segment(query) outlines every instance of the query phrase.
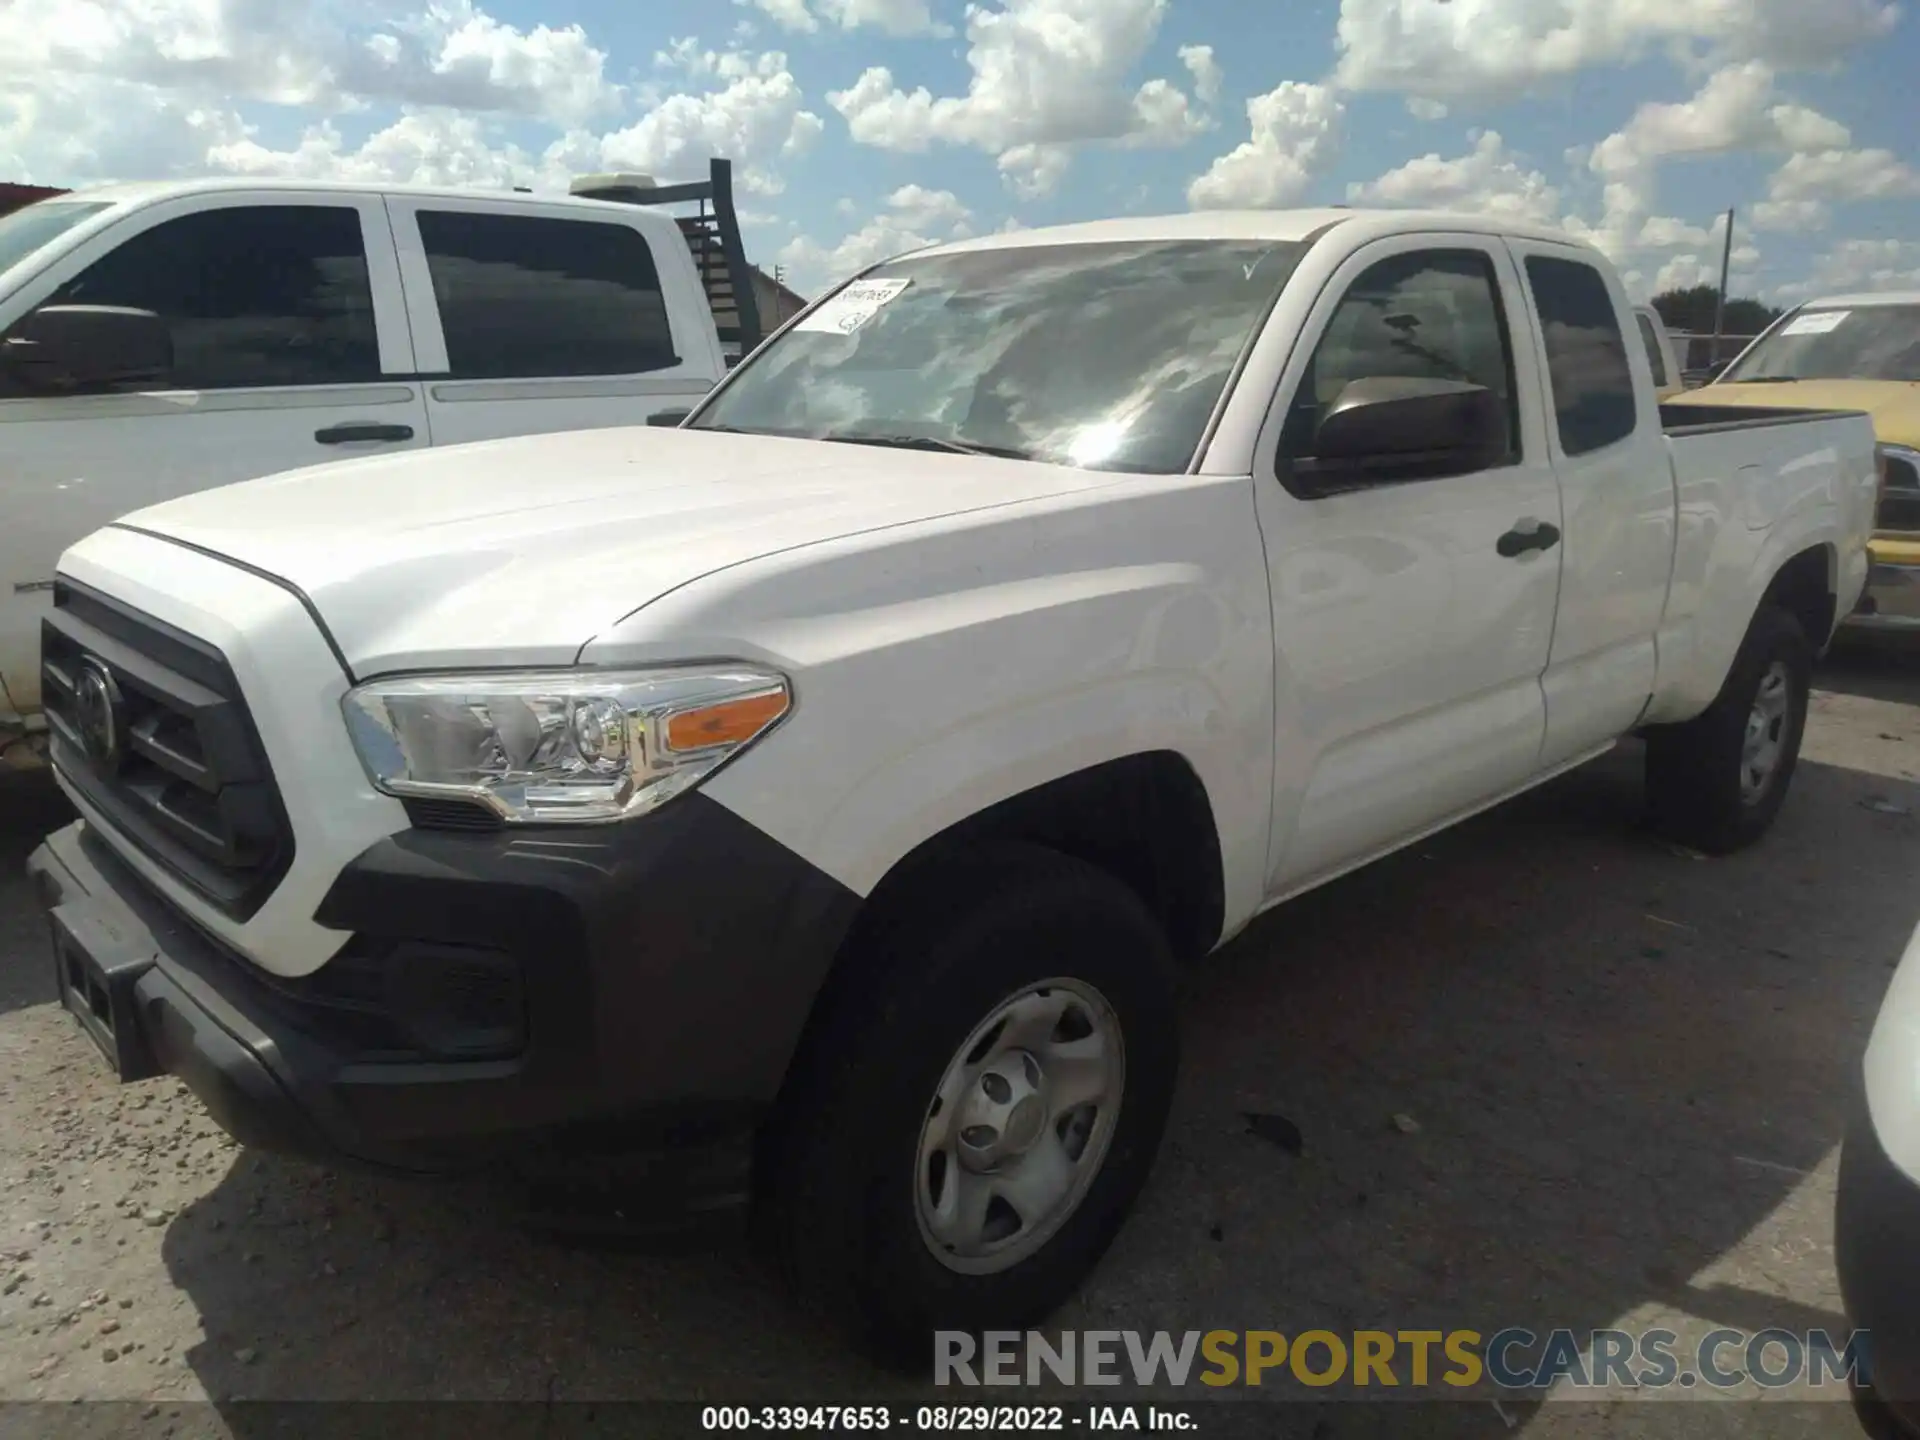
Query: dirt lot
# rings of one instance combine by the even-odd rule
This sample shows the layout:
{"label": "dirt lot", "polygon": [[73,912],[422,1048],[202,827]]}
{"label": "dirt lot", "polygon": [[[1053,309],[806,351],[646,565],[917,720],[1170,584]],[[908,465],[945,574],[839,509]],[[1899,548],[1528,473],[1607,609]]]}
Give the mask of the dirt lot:
{"label": "dirt lot", "polygon": [[[1671,1327],[1686,1340],[1716,1326],[1844,1329],[1830,1261],[1831,1197],[1845,1088],[1891,968],[1920,913],[1920,662],[1871,653],[1827,666],[1794,795],[1771,839],[1746,856],[1711,862],[1640,833],[1635,747],[1272,915],[1193,975],[1187,1012],[1188,1058],[1167,1150],[1142,1208],[1062,1326],[1157,1329]],[[234,1150],[171,1079],[120,1089],[53,1004],[42,930],[21,878],[21,861],[62,809],[42,779],[0,777],[0,1400],[124,1400],[127,1407],[0,1407],[35,1430],[69,1427],[80,1412],[182,1434],[248,1429],[246,1399],[855,1400],[900,1391],[797,1318],[738,1247],[667,1256],[562,1246],[524,1234],[493,1190],[347,1177]],[[1460,1434],[1678,1434],[1670,1404],[1495,1406],[1483,1399],[1451,1407]],[[1686,1433],[1858,1435],[1851,1409],[1830,1386],[1815,1403],[1688,1406]],[[1300,1155],[1249,1131],[1246,1112],[1284,1115],[1305,1137]],[[1312,1435],[1354,1433],[1317,1418]]]}

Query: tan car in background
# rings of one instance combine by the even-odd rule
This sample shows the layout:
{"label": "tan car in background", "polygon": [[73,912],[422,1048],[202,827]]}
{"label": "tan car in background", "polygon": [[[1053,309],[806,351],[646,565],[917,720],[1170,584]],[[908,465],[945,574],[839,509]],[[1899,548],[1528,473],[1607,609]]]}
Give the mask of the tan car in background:
{"label": "tan car in background", "polygon": [[1867,592],[1845,625],[1856,630],[1920,632],[1920,291],[1836,296],[1812,301],[1784,315],[1751,343],[1718,379],[1692,393],[1697,403],[1747,407],[1833,408],[1865,411],[1873,417],[1882,457],[1882,494],[1871,549],[1873,564]]}

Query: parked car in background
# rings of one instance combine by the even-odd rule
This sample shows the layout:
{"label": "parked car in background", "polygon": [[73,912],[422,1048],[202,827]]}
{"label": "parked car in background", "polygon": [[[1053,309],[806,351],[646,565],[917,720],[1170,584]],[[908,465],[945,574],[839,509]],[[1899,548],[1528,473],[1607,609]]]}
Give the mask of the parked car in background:
{"label": "parked car in background", "polygon": [[1881,445],[1883,484],[1872,547],[1873,569],[1861,606],[1844,619],[1848,628],[1913,633],[1920,630],[1920,291],[1835,296],[1809,302],[1781,317],[1736,358],[1716,380],[1693,394],[1702,403],[1732,406],[1830,406],[1871,413]]}
{"label": "parked car in background", "polygon": [[1635,306],[1636,327],[1647,354],[1657,398],[1664,401],[1682,392],[1685,387],[1682,370],[1682,362],[1663,319],[1656,308],[1651,305]]}
{"label": "parked car in background", "polygon": [[411,1169],[648,1153],[625,1213],[759,1203],[803,1294],[854,1332],[924,1361],[930,1328],[1018,1328],[1045,1316],[1098,1261],[1149,1175],[1179,1072],[1176,974],[1273,906],[1644,734],[1650,811],[1668,834],[1719,853],[1756,842],[1786,799],[1807,714],[1811,662],[1864,584],[1876,481],[1872,425],[1863,414],[1660,405],[1622,282],[1600,253],[1555,231],[1478,216],[1332,210],[1143,218],[974,238],[883,262],[793,320],[672,430],[599,430],[352,461],[166,502],[94,533],[63,556],[45,636],[54,771],[80,816],[33,855],[65,1002],[123,1079],[175,1072],[247,1143]]}
{"label": "parked car in background", "polygon": [[[218,180],[106,187],[49,198],[0,218],[0,746],[39,722],[38,640],[60,551],[105,522],[171,497],[349,455],[386,453],[522,434],[640,423],[661,409],[685,410],[726,372],[722,341],[753,346],[753,304],[734,305],[739,247],[724,161],[706,183],[662,189],[643,176],[588,176],[575,188],[637,203],[508,192]],[[712,206],[703,219],[645,207],[692,200]]]}

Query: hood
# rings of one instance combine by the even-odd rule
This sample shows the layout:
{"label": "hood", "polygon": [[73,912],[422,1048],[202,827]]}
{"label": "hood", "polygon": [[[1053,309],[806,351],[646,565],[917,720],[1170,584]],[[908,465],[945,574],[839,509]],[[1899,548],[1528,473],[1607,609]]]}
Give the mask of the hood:
{"label": "hood", "polygon": [[1675,397],[1675,403],[1685,404],[1696,398],[1701,403],[1762,407],[1787,407],[1865,411],[1873,417],[1879,441],[1920,447],[1920,383],[1870,380],[1809,380],[1774,383],[1714,383]]}
{"label": "hood", "polygon": [[339,462],[205,491],[137,512],[122,522],[212,552],[294,584],[312,601],[357,678],[403,669],[462,664],[543,666],[570,664],[593,636],[667,592],[720,569],[826,540],[1115,483],[1114,475],[1043,464],[825,442],[642,427],[551,434]]}

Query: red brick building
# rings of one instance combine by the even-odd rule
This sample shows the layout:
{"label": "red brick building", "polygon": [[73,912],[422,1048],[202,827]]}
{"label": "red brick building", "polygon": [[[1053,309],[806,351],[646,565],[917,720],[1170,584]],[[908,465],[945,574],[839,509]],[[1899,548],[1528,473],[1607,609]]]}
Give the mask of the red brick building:
{"label": "red brick building", "polygon": [[67,192],[59,188],[0,182],[0,216],[42,199]]}

